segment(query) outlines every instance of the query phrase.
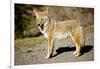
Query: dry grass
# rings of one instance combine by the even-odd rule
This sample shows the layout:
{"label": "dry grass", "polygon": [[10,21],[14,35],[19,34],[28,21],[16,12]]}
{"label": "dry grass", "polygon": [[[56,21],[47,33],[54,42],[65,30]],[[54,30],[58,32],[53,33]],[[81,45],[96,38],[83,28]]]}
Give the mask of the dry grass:
{"label": "dry grass", "polygon": [[84,28],[85,34],[88,33],[93,33],[94,31],[94,25],[90,25]]}
{"label": "dry grass", "polygon": [[19,39],[15,40],[15,47],[19,47],[28,46],[36,46],[38,44],[47,43],[47,40],[43,37],[35,37],[31,38],[27,38]]}

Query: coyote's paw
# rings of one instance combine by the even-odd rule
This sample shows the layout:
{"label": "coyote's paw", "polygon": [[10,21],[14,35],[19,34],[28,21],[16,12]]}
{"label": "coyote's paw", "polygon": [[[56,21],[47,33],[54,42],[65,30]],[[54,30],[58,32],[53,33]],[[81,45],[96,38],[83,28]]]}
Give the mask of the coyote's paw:
{"label": "coyote's paw", "polygon": [[73,54],[77,57],[80,56],[80,53],[76,53],[78,52],[76,50]]}
{"label": "coyote's paw", "polygon": [[51,57],[48,55],[44,58],[49,59]]}
{"label": "coyote's paw", "polygon": [[82,54],[79,54],[81,53],[77,54],[74,56],[78,57]]}
{"label": "coyote's paw", "polygon": [[75,55],[77,54],[77,51],[76,51],[72,54]]}

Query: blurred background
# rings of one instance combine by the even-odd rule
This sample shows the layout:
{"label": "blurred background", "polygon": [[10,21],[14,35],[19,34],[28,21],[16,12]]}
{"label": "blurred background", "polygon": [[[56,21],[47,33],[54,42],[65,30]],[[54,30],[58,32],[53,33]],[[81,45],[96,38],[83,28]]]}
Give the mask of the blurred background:
{"label": "blurred background", "polygon": [[[15,27],[15,39],[29,37],[35,37],[39,35],[40,34],[41,34],[37,26],[35,16],[33,10],[35,9],[33,8],[44,9],[45,6],[46,8],[46,6],[40,5],[23,4],[15,4],[15,19],[14,17],[15,21],[15,25],[14,23]],[[48,16],[49,16],[53,19],[57,20],[58,21],[62,21],[68,19],[68,20],[71,19],[79,19],[85,28],[86,27],[88,26],[90,29],[91,27],[93,28],[94,22],[94,10],[93,8],[89,8],[73,7],[64,7],[58,6],[60,7],[54,6],[47,6],[48,7],[48,12],[49,12]],[[89,31],[93,31],[93,29],[91,29],[86,30]]]}

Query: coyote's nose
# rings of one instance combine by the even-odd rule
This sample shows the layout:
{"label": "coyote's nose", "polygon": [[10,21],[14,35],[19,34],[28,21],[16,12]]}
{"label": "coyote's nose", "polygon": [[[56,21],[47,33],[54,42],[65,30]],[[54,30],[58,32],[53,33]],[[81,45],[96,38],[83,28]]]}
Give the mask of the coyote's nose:
{"label": "coyote's nose", "polygon": [[37,25],[40,26],[40,24]]}

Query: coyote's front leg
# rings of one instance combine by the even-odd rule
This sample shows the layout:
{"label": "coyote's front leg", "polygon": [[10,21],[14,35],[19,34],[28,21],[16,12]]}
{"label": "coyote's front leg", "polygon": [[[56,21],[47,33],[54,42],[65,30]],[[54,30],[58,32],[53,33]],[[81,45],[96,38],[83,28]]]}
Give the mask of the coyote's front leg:
{"label": "coyote's front leg", "polygon": [[50,34],[48,34],[48,49],[47,56],[44,58],[50,58],[51,55],[53,50],[54,39],[52,35]]}

